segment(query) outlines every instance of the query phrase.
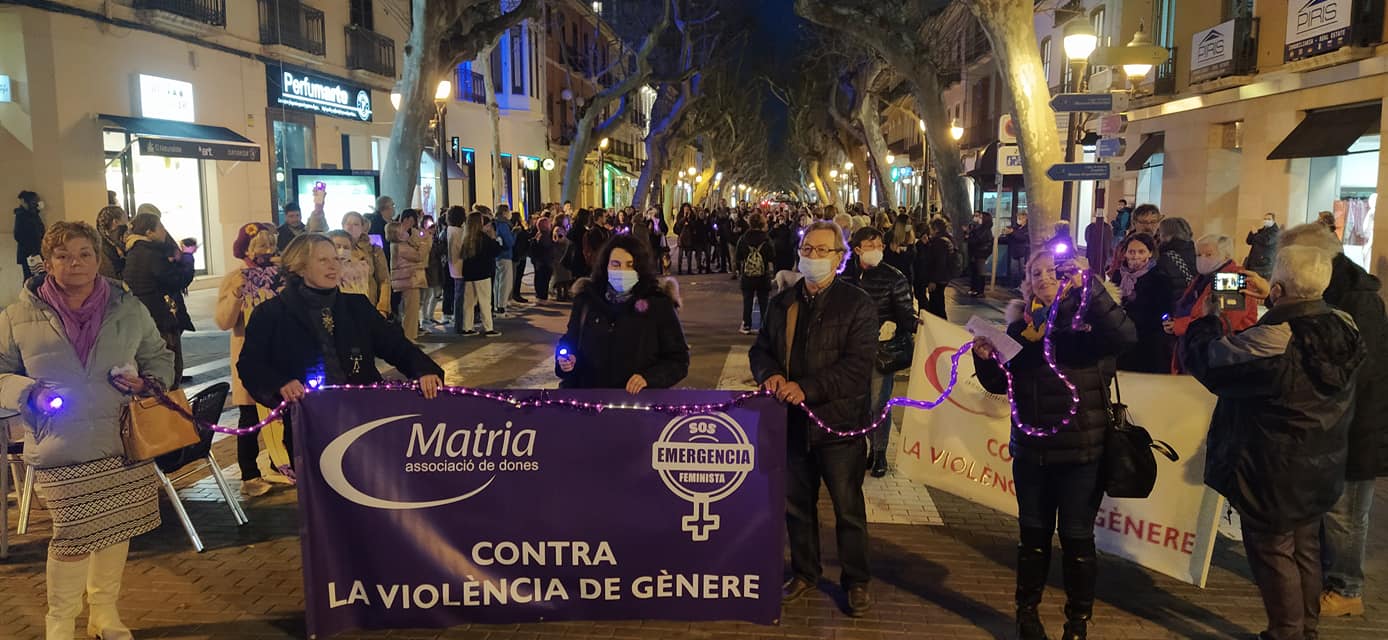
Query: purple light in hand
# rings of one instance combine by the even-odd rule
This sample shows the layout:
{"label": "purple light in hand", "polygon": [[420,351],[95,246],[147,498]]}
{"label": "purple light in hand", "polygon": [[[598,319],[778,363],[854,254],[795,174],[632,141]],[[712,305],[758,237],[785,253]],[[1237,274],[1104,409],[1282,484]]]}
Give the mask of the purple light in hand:
{"label": "purple light in hand", "polygon": [[567,348],[565,348],[561,347],[558,353],[560,357],[564,357],[569,355],[569,352]]}
{"label": "purple light in hand", "polygon": [[317,390],[322,386],[323,382],[323,377],[315,377],[308,380],[308,385],[310,389]]}
{"label": "purple light in hand", "polygon": [[64,401],[62,397],[54,396],[48,403],[48,409],[52,411],[56,411],[61,409],[64,405]]}
{"label": "purple light in hand", "polygon": [[1068,254],[1070,249],[1069,245],[1063,242],[1055,244],[1054,250],[1055,254],[1060,255],[1064,255]]}

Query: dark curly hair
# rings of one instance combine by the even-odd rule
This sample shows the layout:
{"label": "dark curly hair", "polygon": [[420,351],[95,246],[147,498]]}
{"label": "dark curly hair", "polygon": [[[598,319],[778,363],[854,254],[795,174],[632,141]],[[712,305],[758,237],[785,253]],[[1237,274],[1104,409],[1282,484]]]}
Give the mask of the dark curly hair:
{"label": "dark curly hair", "polygon": [[628,234],[617,234],[606,242],[596,254],[591,277],[599,291],[606,291],[608,284],[608,266],[613,250],[620,248],[632,255],[634,268],[638,274],[638,283],[634,291],[641,293],[655,287],[658,278],[649,242],[644,242]]}

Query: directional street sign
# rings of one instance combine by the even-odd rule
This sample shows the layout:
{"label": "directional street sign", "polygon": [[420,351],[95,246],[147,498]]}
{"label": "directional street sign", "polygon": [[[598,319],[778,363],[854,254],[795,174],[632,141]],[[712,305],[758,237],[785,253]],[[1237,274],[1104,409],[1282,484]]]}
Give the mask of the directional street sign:
{"label": "directional street sign", "polygon": [[1049,102],[1055,112],[1107,112],[1120,111],[1126,109],[1126,95],[1120,97],[1115,93],[1071,93],[1057,94]]}
{"label": "directional street sign", "polygon": [[1105,161],[1095,163],[1060,163],[1052,165],[1046,172],[1047,177],[1054,181],[1069,181],[1108,180],[1111,176],[1111,165]]}
{"label": "directional street sign", "polygon": [[1103,158],[1111,158],[1123,155],[1125,148],[1125,140],[1122,138],[1102,138],[1097,142],[1096,152],[1098,157]]}

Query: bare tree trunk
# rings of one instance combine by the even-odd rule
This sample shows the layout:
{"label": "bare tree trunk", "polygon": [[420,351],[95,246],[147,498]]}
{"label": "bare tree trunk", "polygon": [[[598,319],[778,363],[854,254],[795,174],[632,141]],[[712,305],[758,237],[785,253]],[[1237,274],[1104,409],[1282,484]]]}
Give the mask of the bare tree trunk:
{"label": "bare tree trunk", "polygon": [[834,198],[826,186],[826,182],[820,172],[821,166],[821,161],[817,159],[811,159],[809,166],[809,172],[817,195],[821,206],[834,204]]}
{"label": "bare tree trunk", "polygon": [[957,227],[966,226],[972,219],[972,202],[969,196],[958,146],[950,134],[950,120],[942,98],[943,91],[937,74],[923,70],[907,75],[911,79],[916,100],[926,125],[926,136],[933,165],[938,177],[942,206],[945,213]]}
{"label": "bare tree trunk", "polygon": [[438,13],[430,10],[437,0],[418,0],[413,7],[413,20],[416,27],[412,30],[406,47],[400,82],[401,104],[393,122],[391,137],[387,147],[384,169],[382,173],[382,194],[391,196],[397,203],[408,203],[412,201],[419,176],[421,148],[425,145],[429,121],[435,117],[433,70],[439,66],[439,46],[423,46],[423,42],[436,42],[447,26]]}
{"label": "bare tree trunk", "polygon": [[505,193],[506,189],[501,170],[500,113],[496,95],[493,89],[492,78],[495,71],[491,67],[491,55],[479,56],[488,111],[490,116],[492,140],[491,166],[492,170],[492,188],[493,192],[491,204],[494,208],[499,204],[506,201]]}
{"label": "bare tree trunk", "polygon": [[1019,128],[1018,140],[1025,178],[1032,249],[1037,252],[1051,236],[1054,224],[1059,217],[1063,186],[1045,176],[1050,166],[1062,160],[1061,143],[1055,122],[1055,114],[1050,106],[1033,23],[1033,4],[1023,0],[967,0],[966,4],[978,19],[988,36],[1001,73],[1013,98],[1013,116]]}
{"label": "bare tree trunk", "polygon": [[703,179],[700,181],[696,179],[694,191],[693,200],[696,204],[703,204],[706,199],[709,195],[716,169],[717,164],[716,160],[710,160],[706,165],[704,169],[699,175]]}
{"label": "bare tree trunk", "polygon": [[870,92],[860,104],[857,114],[857,118],[863,130],[867,149],[871,159],[870,168],[876,177],[882,204],[895,210],[897,206],[894,190],[890,189],[890,166],[886,161],[888,149],[882,132],[876,97]]}

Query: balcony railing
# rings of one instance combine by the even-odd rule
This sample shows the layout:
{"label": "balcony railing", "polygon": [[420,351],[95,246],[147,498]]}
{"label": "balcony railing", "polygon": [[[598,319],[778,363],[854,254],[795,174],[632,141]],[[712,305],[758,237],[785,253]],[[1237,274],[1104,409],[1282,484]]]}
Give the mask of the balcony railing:
{"label": "balcony railing", "polygon": [[630,123],[639,128],[644,129],[647,125],[647,116],[638,108],[630,108],[629,112],[630,116]]}
{"label": "balcony railing", "polygon": [[992,52],[990,40],[977,20],[970,19],[965,45],[963,59],[966,63],[974,61]]}
{"label": "balcony railing", "polygon": [[486,94],[484,78],[480,73],[471,71],[465,67],[459,67],[456,84],[456,99],[460,101],[467,101],[479,104],[486,104]]}
{"label": "balcony railing", "polygon": [[321,57],[325,51],[325,20],[323,11],[306,6],[299,0],[258,0],[259,10],[261,43],[269,45],[283,45]]}
{"label": "balcony railing", "polygon": [[395,43],[393,39],[360,27],[348,25],[345,29],[348,48],[347,60],[349,69],[361,70],[392,78],[396,76],[396,52]]}
{"label": "balcony railing", "polygon": [[1175,95],[1177,91],[1176,82],[1176,75],[1179,47],[1170,47],[1170,57],[1157,68],[1153,88],[1153,95],[1164,96]]}
{"label": "balcony railing", "polygon": [[[1250,75],[1256,72],[1257,62],[1257,45],[1259,18],[1241,17],[1234,20],[1233,30],[1227,42],[1232,48],[1232,59],[1226,63],[1215,65],[1210,65],[1200,69],[1192,69],[1190,83],[1196,84],[1228,76]],[[1206,50],[1206,44],[1196,43],[1200,50],[1193,55],[1198,55]]]}
{"label": "balcony railing", "polygon": [[226,22],[225,0],[136,0],[134,8],[141,10],[148,10],[161,11],[213,26],[224,27]]}

